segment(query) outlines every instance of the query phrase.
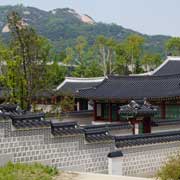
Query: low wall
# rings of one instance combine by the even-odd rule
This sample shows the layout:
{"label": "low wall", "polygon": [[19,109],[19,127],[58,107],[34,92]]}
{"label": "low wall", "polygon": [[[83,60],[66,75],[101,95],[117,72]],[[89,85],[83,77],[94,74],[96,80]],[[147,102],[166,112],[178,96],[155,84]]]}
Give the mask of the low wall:
{"label": "low wall", "polygon": [[[122,151],[122,156],[118,159],[120,166],[112,166],[114,167],[118,167],[115,171],[111,170],[116,174],[121,173],[121,175],[132,176],[143,176],[145,177],[154,175],[157,171],[167,160],[170,156],[178,154],[180,151],[180,135],[170,135],[178,137],[177,141],[173,139],[166,141],[161,141],[161,139],[167,139],[168,134],[164,135],[157,140],[162,142],[157,144],[156,137],[153,143],[150,142],[152,138],[149,138],[148,143],[144,144],[139,140],[136,145],[136,139],[130,135],[130,142],[128,139],[124,141],[124,145],[120,148],[114,148],[118,147],[114,140],[103,142],[102,141],[89,143],[85,134],[81,134],[64,136],[53,136],[51,127],[42,128],[16,129],[12,124],[11,119],[0,119],[0,165],[3,165],[9,161],[25,163],[35,162],[39,162],[65,170],[84,172],[89,172],[108,173],[108,153],[117,150]],[[142,140],[146,143],[146,134]],[[132,146],[131,142],[135,143]],[[113,165],[113,161],[110,163]]]}
{"label": "low wall", "polygon": [[108,161],[107,154],[114,149],[114,142],[102,143],[102,142],[98,144],[94,143],[88,144],[85,140],[84,134],[79,135],[55,137],[51,135],[51,128],[32,129],[24,130],[19,130],[15,129],[12,125],[11,120],[0,120],[0,165],[3,165],[9,161],[16,162],[26,163],[33,162],[39,162],[53,166],[65,170],[70,170],[84,172],[94,172],[107,173],[108,169]]}
{"label": "low wall", "polygon": [[122,175],[134,176],[138,176],[147,177],[154,176],[163,164],[171,157],[180,153],[180,142],[168,142],[170,143],[159,144],[144,146],[129,148],[121,149],[123,156],[121,160],[122,162]]}

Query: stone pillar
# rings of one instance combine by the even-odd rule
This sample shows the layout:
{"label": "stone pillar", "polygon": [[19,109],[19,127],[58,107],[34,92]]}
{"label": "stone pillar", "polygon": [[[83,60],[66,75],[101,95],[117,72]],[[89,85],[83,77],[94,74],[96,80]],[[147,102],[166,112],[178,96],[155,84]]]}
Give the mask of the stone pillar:
{"label": "stone pillar", "polygon": [[112,152],[108,154],[108,174],[111,175],[123,175],[123,155],[121,151],[114,151],[116,152]]}

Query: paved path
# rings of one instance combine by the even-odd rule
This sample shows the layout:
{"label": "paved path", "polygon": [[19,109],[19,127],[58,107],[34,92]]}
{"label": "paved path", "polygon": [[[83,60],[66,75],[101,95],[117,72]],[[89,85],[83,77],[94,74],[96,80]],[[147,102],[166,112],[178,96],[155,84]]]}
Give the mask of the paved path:
{"label": "paved path", "polygon": [[102,174],[98,174],[84,173],[61,173],[61,175],[55,180],[152,180],[154,179],[146,178],[132,177],[122,176],[106,175]]}

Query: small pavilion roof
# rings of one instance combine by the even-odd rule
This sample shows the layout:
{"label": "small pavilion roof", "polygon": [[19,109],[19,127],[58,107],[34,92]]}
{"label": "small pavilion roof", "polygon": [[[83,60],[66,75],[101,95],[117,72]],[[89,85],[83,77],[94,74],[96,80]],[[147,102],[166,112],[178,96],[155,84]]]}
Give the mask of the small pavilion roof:
{"label": "small pavilion roof", "polygon": [[158,112],[159,108],[156,106],[154,106],[150,104],[145,100],[146,101],[138,101],[140,102],[132,100],[129,104],[121,106],[120,105],[119,113],[120,115],[128,117],[129,115],[129,117],[146,116],[152,116]]}
{"label": "small pavilion roof", "polygon": [[66,77],[64,81],[56,88],[57,93],[63,94],[67,94],[68,93],[73,94],[79,89],[88,88],[93,87],[101,83],[105,78],[105,77],[86,78],[80,78],[70,77]]}
{"label": "small pavilion roof", "polygon": [[169,98],[180,97],[180,73],[175,75],[151,76],[109,76],[101,83],[96,86],[91,88],[81,89],[76,92],[76,97],[86,98],[90,99],[109,100],[130,100],[134,99],[134,100],[146,98],[149,99],[154,99]]}

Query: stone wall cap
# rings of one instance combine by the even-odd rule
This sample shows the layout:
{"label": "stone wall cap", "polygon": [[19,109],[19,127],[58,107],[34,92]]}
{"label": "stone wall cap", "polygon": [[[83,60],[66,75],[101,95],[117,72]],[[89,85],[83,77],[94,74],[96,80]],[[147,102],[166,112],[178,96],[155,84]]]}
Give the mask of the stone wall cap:
{"label": "stone wall cap", "polygon": [[120,151],[113,151],[115,152],[111,152],[108,154],[108,158],[122,157],[123,155],[124,154]]}

